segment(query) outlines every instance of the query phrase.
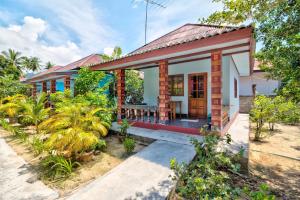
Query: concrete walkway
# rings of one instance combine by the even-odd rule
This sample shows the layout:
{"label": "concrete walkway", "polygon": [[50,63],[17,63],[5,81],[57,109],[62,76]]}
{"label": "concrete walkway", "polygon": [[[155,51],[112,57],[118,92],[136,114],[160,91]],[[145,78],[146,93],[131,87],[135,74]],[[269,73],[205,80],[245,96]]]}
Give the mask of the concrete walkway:
{"label": "concrete walkway", "polygon": [[80,189],[76,191],[67,199],[72,200],[91,200],[95,199],[100,200],[149,199],[165,199],[174,185],[175,184],[170,177],[173,173],[170,169],[170,159],[176,158],[178,162],[183,162],[188,163],[193,159],[195,152],[192,145],[181,144],[167,141],[157,140],[140,152],[132,156],[103,176]]}
{"label": "concrete walkway", "polygon": [[249,114],[241,114],[240,112],[234,122],[231,126],[228,131],[228,134],[230,134],[232,139],[232,143],[229,148],[233,153],[237,153],[240,149],[240,147],[245,148],[244,157],[248,158],[249,144],[249,132],[250,134]]}
{"label": "concrete walkway", "polygon": [[6,143],[4,139],[0,137],[0,200],[50,200],[58,198],[58,193],[45,186],[41,181],[36,180],[36,175],[31,172],[26,162],[14,152],[14,150]]}

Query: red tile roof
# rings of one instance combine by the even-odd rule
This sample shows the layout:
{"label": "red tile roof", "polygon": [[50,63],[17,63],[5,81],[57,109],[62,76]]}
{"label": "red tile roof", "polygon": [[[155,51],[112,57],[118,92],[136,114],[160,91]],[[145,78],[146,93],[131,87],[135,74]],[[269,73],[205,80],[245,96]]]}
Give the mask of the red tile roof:
{"label": "red tile roof", "polygon": [[149,51],[162,48],[180,44],[183,43],[190,42],[195,40],[199,40],[205,38],[224,33],[229,32],[243,28],[245,28],[245,26],[236,27],[230,26],[218,26],[214,25],[196,24],[186,24],[176,29],[145,45],[137,49],[129,54],[130,55],[148,52]]}
{"label": "red tile roof", "polygon": [[41,72],[27,79],[28,80],[35,78],[40,77],[47,74],[54,72],[57,72],[68,71],[76,69],[80,67],[86,66],[97,63],[101,62],[102,60],[100,56],[101,55],[96,54],[92,54],[90,55],[85,57],[81,59],[71,63],[65,66],[54,66],[51,68],[47,70]]}

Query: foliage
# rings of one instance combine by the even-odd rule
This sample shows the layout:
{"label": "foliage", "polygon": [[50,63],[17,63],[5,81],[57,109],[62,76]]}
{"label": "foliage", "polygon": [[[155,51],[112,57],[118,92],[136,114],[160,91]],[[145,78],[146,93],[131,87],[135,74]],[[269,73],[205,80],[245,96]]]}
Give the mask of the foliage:
{"label": "foliage", "polygon": [[44,143],[43,142],[39,137],[35,136],[32,139],[32,141],[30,143],[34,153],[36,156],[42,153],[45,149]]}
{"label": "foliage", "polygon": [[109,61],[115,59],[120,58],[122,54],[122,49],[120,47],[116,46],[115,48],[114,46],[114,49],[111,55],[103,54],[100,55],[100,56],[103,61]]}
{"label": "foliage", "polygon": [[26,142],[28,138],[28,134],[23,131],[23,130],[18,127],[13,126],[8,123],[8,122],[3,119],[1,119],[0,122],[0,126],[5,130],[13,134],[13,136],[17,138],[23,142]]}
{"label": "foliage", "polygon": [[4,115],[8,117],[11,123],[15,121],[14,120],[17,116],[21,110],[22,109],[21,102],[21,101],[25,100],[25,96],[23,95],[17,94],[13,96],[9,96],[3,99],[2,100],[0,106],[0,112],[4,112]]}
{"label": "foliage", "polygon": [[109,126],[98,117],[96,113],[100,112],[104,109],[100,108],[96,108],[86,105],[82,103],[73,103],[67,106],[57,108],[54,115],[40,124],[40,128],[46,133],[50,133],[51,134],[46,143],[46,147],[53,150],[57,151],[58,154],[67,157],[73,157],[77,158],[77,155],[82,152],[88,150],[98,142],[98,138],[106,136],[108,132],[107,126]]}
{"label": "foliage", "polygon": [[143,82],[144,82],[142,78],[140,78],[139,73],[138,71],[134,70],[126,70],[125,75],[125,87],[126,97],[126,101],[131,104],[139,104],[143,102],[143,97],[144,89]]}
{"label": "foliage", "polygon": [[40,64],[41,60],[40,62],[39,58],[35,57],[23,57],[22,61],[21,65],[22,63],[23,68],[24,68],[28,69],[32,71],[36,71],[40,70]]}
{"label": "foliage", "polygon": [[70,176],[73,172],[75,167],[78,167],[80,164],[77,162],[73,162],[69,159],[65,159],[65,158],[61,156],[49,155],[41,161],[41,167],[43,174],[44,178],[50,179],[51,180],[55,180],[64,179]]}
{"label": "foliage", "polygon": [[3,57],[7,60],[7,64],[5,68],[6,74],[6,75],[11,74],[16,79],[20,78],[19,77],[22,73],[22,60],[21,53],[13,50],[14,49],[8,49],[8,51],[2,51],[2,53]]}
{"label": "foliage", "polygon": [[56,65],[54,64],[49,61],[45,64],[45,69],[49,69],[53,67],[54,66]]}
{"label": "foliage", "polygon": [[269,187],[267,184],[261,184],[258,191],[251,191],[248,187],[244,187],[243,190],[244,194],[248,196],[248,198],[246,199],[257,200],[275,200],[275,196],[270,194]]}
{"label": "foliage", "polygon": [[83,67],[78,71],[78,75],[75,79],[75,94],[77,95],[81,94],[82,95],[86,94],[88,92],[95,92],[99,86],[99,81],[105,77],[105,73],[104,72],[96,71],[92,71],[89,69],[85,67]]}
{"label": "foliage", "polygon": [[250,112],[250,120],[256,124],[255,131],[255,136],[254,140],[259,141],[262,136],[262,130],[265,123],[269,123],[269,130],[273,132],[275,123],[284,122],[282,123],[293,124],[299,123],[300,119],[300,106],[291,100],[286,99],[281,96],[272,97],[268,97],[260,95],[254,99],[253,106]]}
{"label": "foliage", "polygon": [[97,150],[104,151],[106,149],[107,145],[105,140],[99,139],[97,143],[92,147],[93,150]]}
{"label": "foliage", "polygon": [[45,93],[41,93],[34,99],[29,99],[21,104],[24,110],[23,111],[23,117],[27,119],[25,120],[34,124],[36,129],[36,133],[39,134],[39,124],[44,120],[48,118],[49,114],[50,108],[45,108],[45,103],[47,99]]}
{"label": "foliage", "polygon": [[186,199],[238,199],[241,195],[241,189],[233,185],[229,174],[235,172],[239,169],[239,164],[234,162],[234,160],[238,160],[241,154],[232,156],[232,155],[224,151],[217,150],[218,145],[221,140],[226,140],[227,144],[231,141],[230,137],[222,139],[217,136],[210,135],[204,137],[203,141],[199,141],[196,139],[192,139],[192,142],[195,148],[196,155],[193,161],[188,165],[184,163],[179,164],[175,159],[171,160],[170,164],[175,173],[174,179],[178,180],[176,190],[177,194]]}
{"label": "foliage", "polygon": [[[19,80],[15,80],[13,76],[11,75],[8,75],[4,76],[0,76],[0,99],[10,96],[16,95],[17,94],[21,94],[25,95],[29,93],[30,86],[22,83],[21,84]],[[0,70],[1,72],[1,68]]]}
{"label": "foliage", "polygon": [[120,127],[120,135],[124,137],[125,137],[129,136],[127,135],[127,131],[130,126],[130,124],[129,124],[127,119],[123,119]]}
{"label": "foliage", "polygon": [[285,97],[291,98],[293,101],[300,102],[300,59],[299,55],[300,51],[300,25],[300,0],[294,0],[285,1],[279,0],[269,0],[263,1],[251,0],[247,1],[239,0],[214,0],[214,2],[222,2],[224,6],[223,11],[216,11],[206,19],[201,21],[208,23],[221,24],[237,24],[249,21],[255,23],[259,27],[255,30],[256,39],[264,45],[256,56],[261,63],[261,68],[267,70],[270,78],[277,79],[282,81],[283,87],[278,92]]}
{"label": "foliage", "polygon": [[130,154],[134,151],[135,147],[135,140],[132,138],[128,137],[127,136],[123,142],[123,145],[125,150],[127,154]]}

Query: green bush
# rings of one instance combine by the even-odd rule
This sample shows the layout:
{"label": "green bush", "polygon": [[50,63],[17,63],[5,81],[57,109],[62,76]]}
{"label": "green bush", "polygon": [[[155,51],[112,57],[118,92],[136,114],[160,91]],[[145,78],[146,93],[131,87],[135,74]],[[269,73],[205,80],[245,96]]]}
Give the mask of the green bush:
{"label": "green bush", "polygon": [[0,126],[5,130],[9,132],[15,137],[23,142],[26,142],[28,138],[28,134],[23,131],[23,130],[18,127],[13,126],[9,124],[6,120],[2,119],[0,121]]}
{"label": "green bush", "polygon": [[69,159],[66,159],[62,156],[49,155],[41,161],[41,168],[43,175],[42,173],[43,178],[45,178],[51,180],[57,180],[64,179],[70,176],[73,172],[75,167],[78,167],[80,164],[78,162],[74,162]]}
{"label": "green bush", "polygon": [[104,151],[106,149],[107,145],[105,140],[99,139],[99,140],[92,148],[93,150],[97,150]]}
{"label": "green bush", "polygon": [[286,101],[278,106],[279,112],[279,116],[278,116],[281,121],[282,122],[286,124],[294,125],[300,122],[300,105],[297,104],[290,100]]}
{"label": "green bush", "polygon": [[184,163],[178,163],[174,158],[170,162],[171,168],[175,173],[174,180],[177,180],[176,194],[185,199],[241,199],[238,198],[246,195],[242,193],[242,189],[235,186],[232,181],[230,175],[237,172],[241,165],[233,160],[239,160],[242,153],[232,155],[224,151],[217,150],[218,145],[221,140],[225,140],[229,144],[231,140],[230,137],[224,139],[220,139],[218,136],[210,135],[204,137],[203,141],[199,141],[195,139],[191,139],[195,149],[196,155],[193,161],[188,165]]}
{"label": "green bush", "polygon": [[123,119],[120,127],[120,135],[124,137],[125,137],[129,136],[127,135],[127,131],[130,126],[130,124],[129,124],[127,119]]}
{"label": "green bush", "polygon": [[243,189],[243,193],[244,193],[246,197],[247,195],[247,199],[256,200],[275,200],[275,196],[271,194],[270,193],[269,186],[266,184],[261,184],[258,191],[251,191],[248,187],[244,187]]}
{"label": "green bush", "polygon": [[123,140],[123,145],[125,150],[127,154],[130,154],[134,151],[135,147],[135,140],[132,138],[126,137],[124,141]]}

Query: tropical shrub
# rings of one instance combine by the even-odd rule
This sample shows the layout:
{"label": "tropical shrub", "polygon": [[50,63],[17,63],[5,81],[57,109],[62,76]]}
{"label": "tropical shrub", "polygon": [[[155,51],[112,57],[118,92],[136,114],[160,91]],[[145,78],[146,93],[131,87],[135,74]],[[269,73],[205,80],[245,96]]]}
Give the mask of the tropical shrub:
{"label": "tropical shrub", "polygon": [[85,67],[83,67],[78,71],[78,75],[75,79],[75,94],[77,95],[81,94],[82,95],[86,94],[88,92],[95,92],[99,86],[99,82],[105,77],[105,73],[103,72],[97,71],[93,71]]}
{"label": "tropical shrub", "polygon": [[21,83],[20,81],[15,79],[12,75],[7,75],[3,76],[0,76],[0,99],[2,99],[9,96],[13,96],[17,94],[27,95],[30,91],[30,85]]}
{"label": "tropical shrub", "polygon": [[18,127],[10,125],[6,120],[2,119],[0,121],[0,126],[5,130],[9,132],[15,137],[22,141],[22,142],[26,142],[28,138],[28,134],[23,131],[23,130]]}
{"label": "tropical shrub", "polygon": [[126,70],[125,75],[125,80],[126,102],[130,103],[131,104],[139,104],[143,102],[144,85],[143,87],[144,80],[140,77],[139,71],[133,70]]}
{"label": "tropical shrub", "polygon": [[294,125],[300,122],[300,105],[290,100],[286,100],[288,101],[284,101],[282,104],[278,105],[277,104],[279,112],[278,117],[280,121],[287,124]]}
{"label": "tropical shrub", "polygon": [[31,141],[30,144],[32,148],[35,155],[38,155],[42,153],[45,149],[44,143],[43,142],[39,137],[35,136],[34,136]]}
{"label": "tropical shrub", "polygon": [[271,194],[269,187],[267,184],[261,184],[259,187],[258,191],[251,191],[246,185],[243,189],[243,192],[247,198],[247,199],[256,200],[275,200],[275,196]]}
{"label": "tropical shrub", "polygon": [[242,194],[242,189],[235,186],[230,177],[239,170],[240,166],[236,161],[240,159],[241,153],[233,155],[217,147],[221,140],[225,140],[229,145],[231,140],[230,137],[224,138],[224,139],[214,135],[208,135],[203,138],[203,142],[193,138],[192,140],[196,153],[194,160],[188,165],[184,163],[178,163],[174,158],[170,162],[171,168],[175,173],[174,180],[177,180],[176,193],[185,199],[238,199],[246,194]]}
{"label": "tropical shrub", "polygon": [[97,150],[104,151],[106,149],[107,145],[105,140],[99,139],[97,143],[92,147],[93,150]]}
{"label": "tropical shrub", "polygon": [[253,106],[250,112],[250,117],[251,121],[255,123],[255,135],[254,140],[257,141],[261,139],[262,135],[262,130],[264,125],[272,116],[277,117],[273,115],[274,111],[274,105],[272,101],[272,99],[262,95],[258,95],[254,100]]}
{"label": "tropical shrub", "polygon": [[1,111],[3,115],[8,117],[10,123],[15,122],[15,120],[22,108],[21,103],[26,98],[24,95],[16,94],[18,95],[10,96],[9,96],[1,100],[0,107],[0,113]]}
{"label": "tropical shrub", "polygon": [[67,157],[73,157],[78,158],[78,154],[90,149],[98,143],[99,138],[107,135],[108,131],[109,130],[105,127],[110,125],[108,125],[99,118],[95,113],[100,112],[104,109],[100,108],[94,108],[81,103],[72,103],[74,104],[65,107],[61,107],[56,109],[56,113],[46,120],[41,123],[40,127],[43,132],[50,135],[46,142],[45,146],[51,150],[55,150],[58,154]]}
{"label": "tropical shrub", "polygon": [[49,114],[50,108],[45,108],[45,102],[47,101],[46,94],[44,93],[40,93],[37,97],[37,98],[32,99],[28,99],[20,105],[23,107],[22,117],[23,116],[25,121],[28,122],[30,122],[35,125],[36,133],[39,134],[39,124],[49,116]]}
{"label": "tropical shrub", "polygon": [[127,137],[128,136],[127,131],[130,126],[130,124],[129,124],[127,119],[123,119],[120,127],[120,136],[125,137]]}
{"label": "tropical shrub", "polygon": [[41,161],[41,169],[43,173],[43,178],[54,180],[64,179],[70,176],[73,172],[75,167],[78,167],[80,164],[77,162],[73,162],[72,160],[64,158],[65,157],[53,155],[49,155]]}
{"label": "tropical shrub", "polygon": [[132,138],[128,137],[127,136],[123,142],[123,145],[126,153],[129,154],[130,154],[134,151],[135,147],[135,140]]}

